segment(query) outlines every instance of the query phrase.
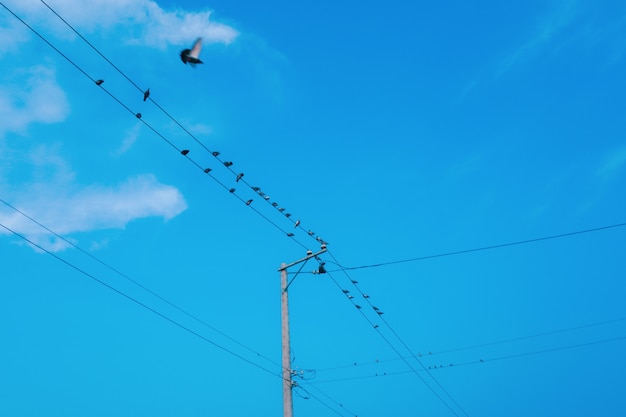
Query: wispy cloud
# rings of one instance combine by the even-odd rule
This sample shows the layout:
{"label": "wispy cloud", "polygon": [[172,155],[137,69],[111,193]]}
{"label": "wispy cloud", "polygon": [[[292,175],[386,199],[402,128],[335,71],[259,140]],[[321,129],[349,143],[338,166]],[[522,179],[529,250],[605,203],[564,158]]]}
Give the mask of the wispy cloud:
{"label": "wispy cloud", "polygon": [[573,24],[582,13],[580,0],[562,0],[550,3],[553,8],[541,16],[527,29],[527,33],[521,40],[510,46],[508,50],[502,52],[492,60],[492,63],[464,85],[457,100],[463,99],[487,80],[497,79],[522,64],[529,61],[538,56],[553,44],[561,33]]}
{"label": "wispy cloud", "polygon": [[550,45],[558,35],[566,28],[575,21],[580,12],[580,0],[562,0],[556,3],[555,8],[545,15],[540,18],[524,41],[516,46],[501,59],[496,68],[496,75],[499,76],[510,70],[525,59],[529,59]]}
{"label": "wispy cloud", "polygon": [[[92,0],[85,2],[74,0],[47,0],[46,2],[77,29],[89,31],[116,26],[125,26],[126,41],[154,47],[163,48],[171,44],[180,45],[201,36],[207,42],[230,44],[238,37],[238,31],[229,25],[211,20],[213,12],[209,10],[200,11],[168,10],[162,9],[156,2],[149,0]],[[8,0],[4,2],[15,11],[42,24],[46,24],[59,30],[66,30],[58,20],[46,6],[38,1]]]}
{"label": "wispy cloud", "polygon": [[615,150],[614,150],[608,154],[603,163],[598,170],[597,174],[601,179],[606,181],[610,180],[620,173],[626,166],[626,146],[624,146]]}
{"label": "wispy cloud", "polygon": [[10,131],[23,133],[29,124],[36,122],[47,123],[54,123],[62,121],[69,115],[70,107],[65,94],[56,81],[55,73],[53,69],[39,65],[29,69],[24,82],[20,73],[19,81],[12,82],[10,79],[0,86],[0,135]]}
{"label": "wispy cloud", "polygon": [[[32,185],[14,205],[52,230],[61,235],[70,235],[75,233],[109,229],[122,229],[133,220],[149,217],[160,217],[166,220],[173,218],[185,210],[187,206],[182,194],[174,187],[162,184],[152,175],[141,175],[129,179],[116,186],[91,185],[86,187],[75,187],[69,190],[41,184]],[[1,210],[0,215],[0,222],[10,228],[49,250],[58,251],[66,248],[67,244],[52,235],[20,214],[10,210]],[[0,233],[7,233],[4,229]]]}
{"label": "wispy cloud", "polygon": [[127,130],[120,146],[114,153],[115,156],[120,156],[126,153],[134,144],[137,140],[139,136],[142,127],[141,123],[137,122],[133,127]]}

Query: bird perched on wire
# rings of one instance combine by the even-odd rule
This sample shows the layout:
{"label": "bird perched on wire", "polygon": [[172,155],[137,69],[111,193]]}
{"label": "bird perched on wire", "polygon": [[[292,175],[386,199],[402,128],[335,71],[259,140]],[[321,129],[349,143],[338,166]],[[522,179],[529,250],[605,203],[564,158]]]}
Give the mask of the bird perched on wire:
{"label": "bird perched on wire", "polygon": [[143,94],[143,101],[146,101],[150,94],[150,89],[148,88]]}
{"label": "bird perched on wire", "polygon": [[181,59],[185,64],[189,63],[193,68],[197,64],[204,63],[199,59],[199,55],[201,51],[202,45],[202,38],[198,38],[191,49],[185,49],[181,51],[180,55]]}

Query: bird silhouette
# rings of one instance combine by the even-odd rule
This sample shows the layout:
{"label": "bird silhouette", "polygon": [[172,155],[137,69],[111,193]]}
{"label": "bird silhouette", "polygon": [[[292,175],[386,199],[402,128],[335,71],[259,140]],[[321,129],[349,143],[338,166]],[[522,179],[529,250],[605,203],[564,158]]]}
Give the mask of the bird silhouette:
{"label": "bird silhouette", "polygon": [[294,225],[295,229],[296,228],[300,225],[300,220],[297,220]]}
{"label": "bird silhouette", "polygon": [[227,161],[223,163],[225,164],[224,165],[227,167],[229,167],[233,165],[233,162]]}
{"label": "bird silhouette", "polygon": [[204,171],[206,173],[208,173],[212,171],[212,169],[210,168],[205,168]]}
{"label": "bird silhouette", "polygon": [[185,49],[181,51],[180,56],[183,63],[185,64],[189,63],[193,68],[197,64],[204,63],[198,58],[202,48],[202,38],[198,38],[195,42],[191,49]]}
{"label": "bird silhouette", "polygon": [[216,151],[213,151],[212,154],[215,158],[216,157],[220,155],[220,152]]}
{"label": "bird silhouette", "polygon": [[99,85],[103,84],[104,80],[100,79],[99,79],[95,81],[96,85],[101,86]]}
{"label": "bird silhouette", "polygon": [[250,200],[247,200],[245,204],[248,205],[250,205],[251,204],[253,200],[252,199],[248,199]]}
{"label": "bird silhouette", "polygon": [[148,88],[143,94],[143,101],[146,101],[150,94],[150,89]]}
{"label": "bird silhouette", "polygon": [[139,119],[141,119],[142,115],[141,113],[136,113],[136,115],[135,116]]}
{"label": "bird silhouette", "polygon": [[233,188],[229,189],[230,194],[231,193],[233,193],[237,190],[234,188]]}
{"label": "bird silhouette", "polygon": [[189,152],[189,150],[185,149],[181,151],[182,156],[183,155],[187,155]]}
{"label": "bird silhouette", "polygon": [[236,178],[236,182],[239,182],[242,178],[244,175],[245,174],[242,173],[238,174]]}

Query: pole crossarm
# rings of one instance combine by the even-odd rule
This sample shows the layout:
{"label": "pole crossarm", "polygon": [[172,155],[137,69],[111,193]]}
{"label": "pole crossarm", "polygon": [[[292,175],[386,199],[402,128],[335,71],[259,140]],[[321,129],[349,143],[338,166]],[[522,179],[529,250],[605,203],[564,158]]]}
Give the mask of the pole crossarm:
{"label": "pole crossarm", "polygon": [[284,264],[277,270],[280,272],[300,263],[308,260],[326,252],[327,250],[328,249],[324,245],[320,251],[316,253],[310,253],[305,257],[293,262],[289,264]]}

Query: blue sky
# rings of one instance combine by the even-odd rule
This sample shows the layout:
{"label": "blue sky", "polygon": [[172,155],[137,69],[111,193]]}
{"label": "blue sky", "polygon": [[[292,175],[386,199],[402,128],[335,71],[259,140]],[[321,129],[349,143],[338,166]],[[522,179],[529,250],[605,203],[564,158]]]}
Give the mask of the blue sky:
{"label": "blue sky", "polygon": [[[298,2],[99,0],[51,0],[46,3],[137,85],[131,84],[40,1],[1,1],[79,67],[80,71],[2,7],[0,11],[0,199],[0,329],[0,414],[14,416],[281,415],[279,267],[320,249],[316,236],[328,242],[329,252],[321,256],[329,273],[314,276],[318,261],[310,260],[289,289],[293,368],[303,373],[294,392],[295,416],[554,416],[623,415],[626,405],[625,231],[626,134],[624,98],[626,90],[626,5],[617,1],[492,2]],[[534,242],[368,268],[341,270],[603,228],[610,228]],[[202,65],[190,68],[177,55],[203,36]],[[249,187],[256,186],[293,216],[288,219]],[[145,103],[141,92],[148,87],[152,93]]]}

